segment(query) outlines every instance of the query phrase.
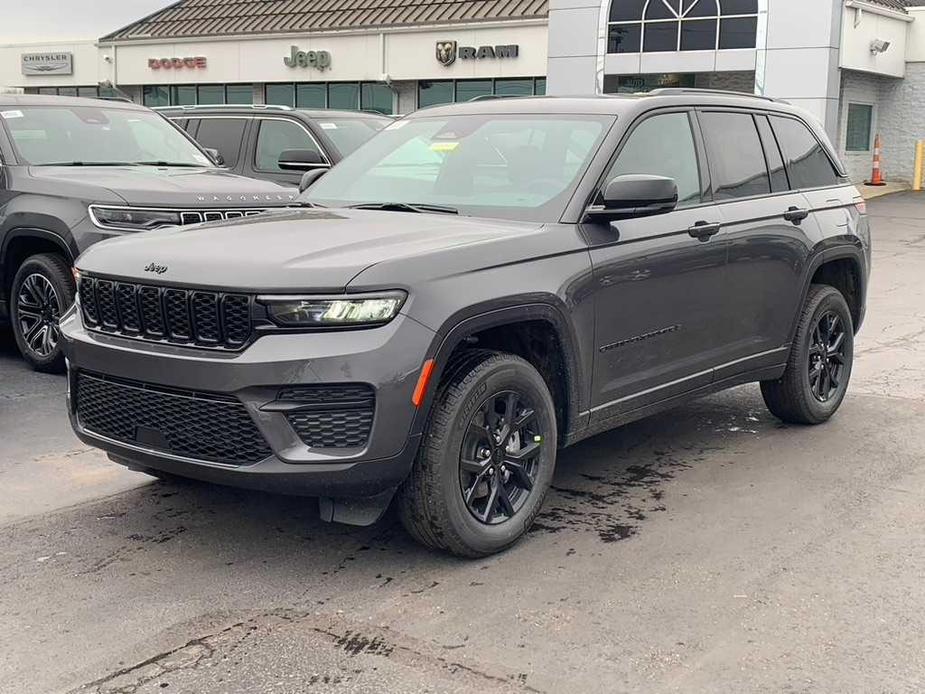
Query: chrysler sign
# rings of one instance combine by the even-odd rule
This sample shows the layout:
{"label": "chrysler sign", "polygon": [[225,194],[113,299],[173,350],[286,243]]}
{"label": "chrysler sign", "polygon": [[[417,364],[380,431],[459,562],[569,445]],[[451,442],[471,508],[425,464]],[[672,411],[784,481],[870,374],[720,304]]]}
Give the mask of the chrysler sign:
{"label": "chrysler sign", "polygon": [[21,59],[22,75],[73,75],[73,54],[69,52],[57,52],[55,53],[38,53],[22,54]]}

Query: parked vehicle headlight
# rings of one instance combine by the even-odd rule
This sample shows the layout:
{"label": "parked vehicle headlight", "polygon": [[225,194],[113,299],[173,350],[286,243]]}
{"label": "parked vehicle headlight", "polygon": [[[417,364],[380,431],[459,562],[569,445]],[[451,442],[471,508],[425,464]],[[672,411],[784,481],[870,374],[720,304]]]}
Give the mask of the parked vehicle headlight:
{"label": "parked vehicle headlight", "polygon": [[92,220],[97,226],[108,229],[134,231],[143,231],[172,226],[180,225],[180,216],[178,211],[139,208],[119,207],[107,207],[96,205],[90,205],[89,212]]}
{"label": "parked vehicle headlight", "polygon": [[405,293],[396,291],[373,296],[365,295],[338,297],[262,297],[261,301],[267,305],[268,314],[275,323],[284,327],[372,326],[385,324],[396,316],[406,298]]}

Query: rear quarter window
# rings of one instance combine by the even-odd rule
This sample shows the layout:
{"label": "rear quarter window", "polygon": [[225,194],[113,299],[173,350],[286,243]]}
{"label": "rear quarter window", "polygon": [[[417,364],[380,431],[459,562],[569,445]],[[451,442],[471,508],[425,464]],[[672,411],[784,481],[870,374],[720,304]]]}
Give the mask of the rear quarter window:
{"label": "rear quarter window", "polygon": [[843,182],[824,149],[815,136],[806,125],[796,119],[771,115],[770,119],[788,169],[791,187],[796,189],[817,188],[837,185]]}

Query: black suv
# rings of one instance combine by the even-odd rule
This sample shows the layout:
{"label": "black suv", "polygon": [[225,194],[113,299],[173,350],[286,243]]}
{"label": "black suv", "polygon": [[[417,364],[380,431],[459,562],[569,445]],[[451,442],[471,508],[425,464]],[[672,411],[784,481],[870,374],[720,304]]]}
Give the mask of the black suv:
{"label": "black suv", "polygon": [[267,208],[290,205],[298,194],[293,188],[237,176],[216,167],[211,157],[180,129],[151,110],[121,102],[46,96],[0,96],[0,322],[10,318],[16,342],[25,359],[41,371],[64,371],[64,360],[58,340],[58,317],[72,304],[75,288],[70,265],[80,252],[100,240],[168,226],[254,215]]}
{"label": "black suv", "polygon": [[330,168],[394,120],[376,113],[350,111],[293,109],[285,106],[216,105],[208,106],[162,107],[158,111],[180,125],[204,147],[216,150],[220,153],[222,165],[240,175],[298,186],[305,171]]}
{"label": "black suv", "polygon": [[709,392],[758,381],[770,410],[784,421],[816,424],[838,410],[849,384],[854,336],[863,319],[871,247],[865,207],[819,126],[798,109],[769,99],[669,89],[646,96],[499,100],[424,109],[391,125],[314,183],[300,199],[307,209],[122,239],[95,246],[79,258],[79,302],[62,323],[70,365],[70,412],[77,435],[126,466],[245,486],[320,496],[324,518],[355,523],[373,522],[394,497],[407,529],[423,543],[473,557],[502,550],[523,535],[541,508],[560,447]]}

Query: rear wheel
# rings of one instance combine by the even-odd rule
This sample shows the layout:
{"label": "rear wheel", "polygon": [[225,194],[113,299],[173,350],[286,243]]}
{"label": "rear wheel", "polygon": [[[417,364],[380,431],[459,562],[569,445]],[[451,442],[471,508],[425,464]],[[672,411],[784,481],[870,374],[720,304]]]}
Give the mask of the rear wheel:
{"label": "rear wheel", "polygon": [[60,341],[59,321],[61,315],[74,303],[75,287],[70,267],[62,256],[51,254],[39,254],[28,258],[21,266],[14,277],[10,299],[10,313],[13,332],[18,348],[28,363],[37,371],[59,373],[64,371],[65,363]]}
{"label": "rear wheel", "polygon": [[780,380],[762,382],[761,387],[765,402],[772,414],[787,422],[803,424],[817,424],[827,421],[839,408],[846,394],[853,364],[853,340],[854,334],[852,318],[845,299],[837,289],[827,285],[813,285],[805,302],[786,370]]}
{"label": "rear wheel", "polygon": [[476,350],[450,365],[447,377],[438,390],[432,415],[411,474],[401,489],[398,508],[404,525],[413,536],[426,545],[469,557],[485,556],[510,547],[527,531],[541,508],[552,479],[556,457],[556,423],[552,398],[543,377],[524,359],[511,355]]}

